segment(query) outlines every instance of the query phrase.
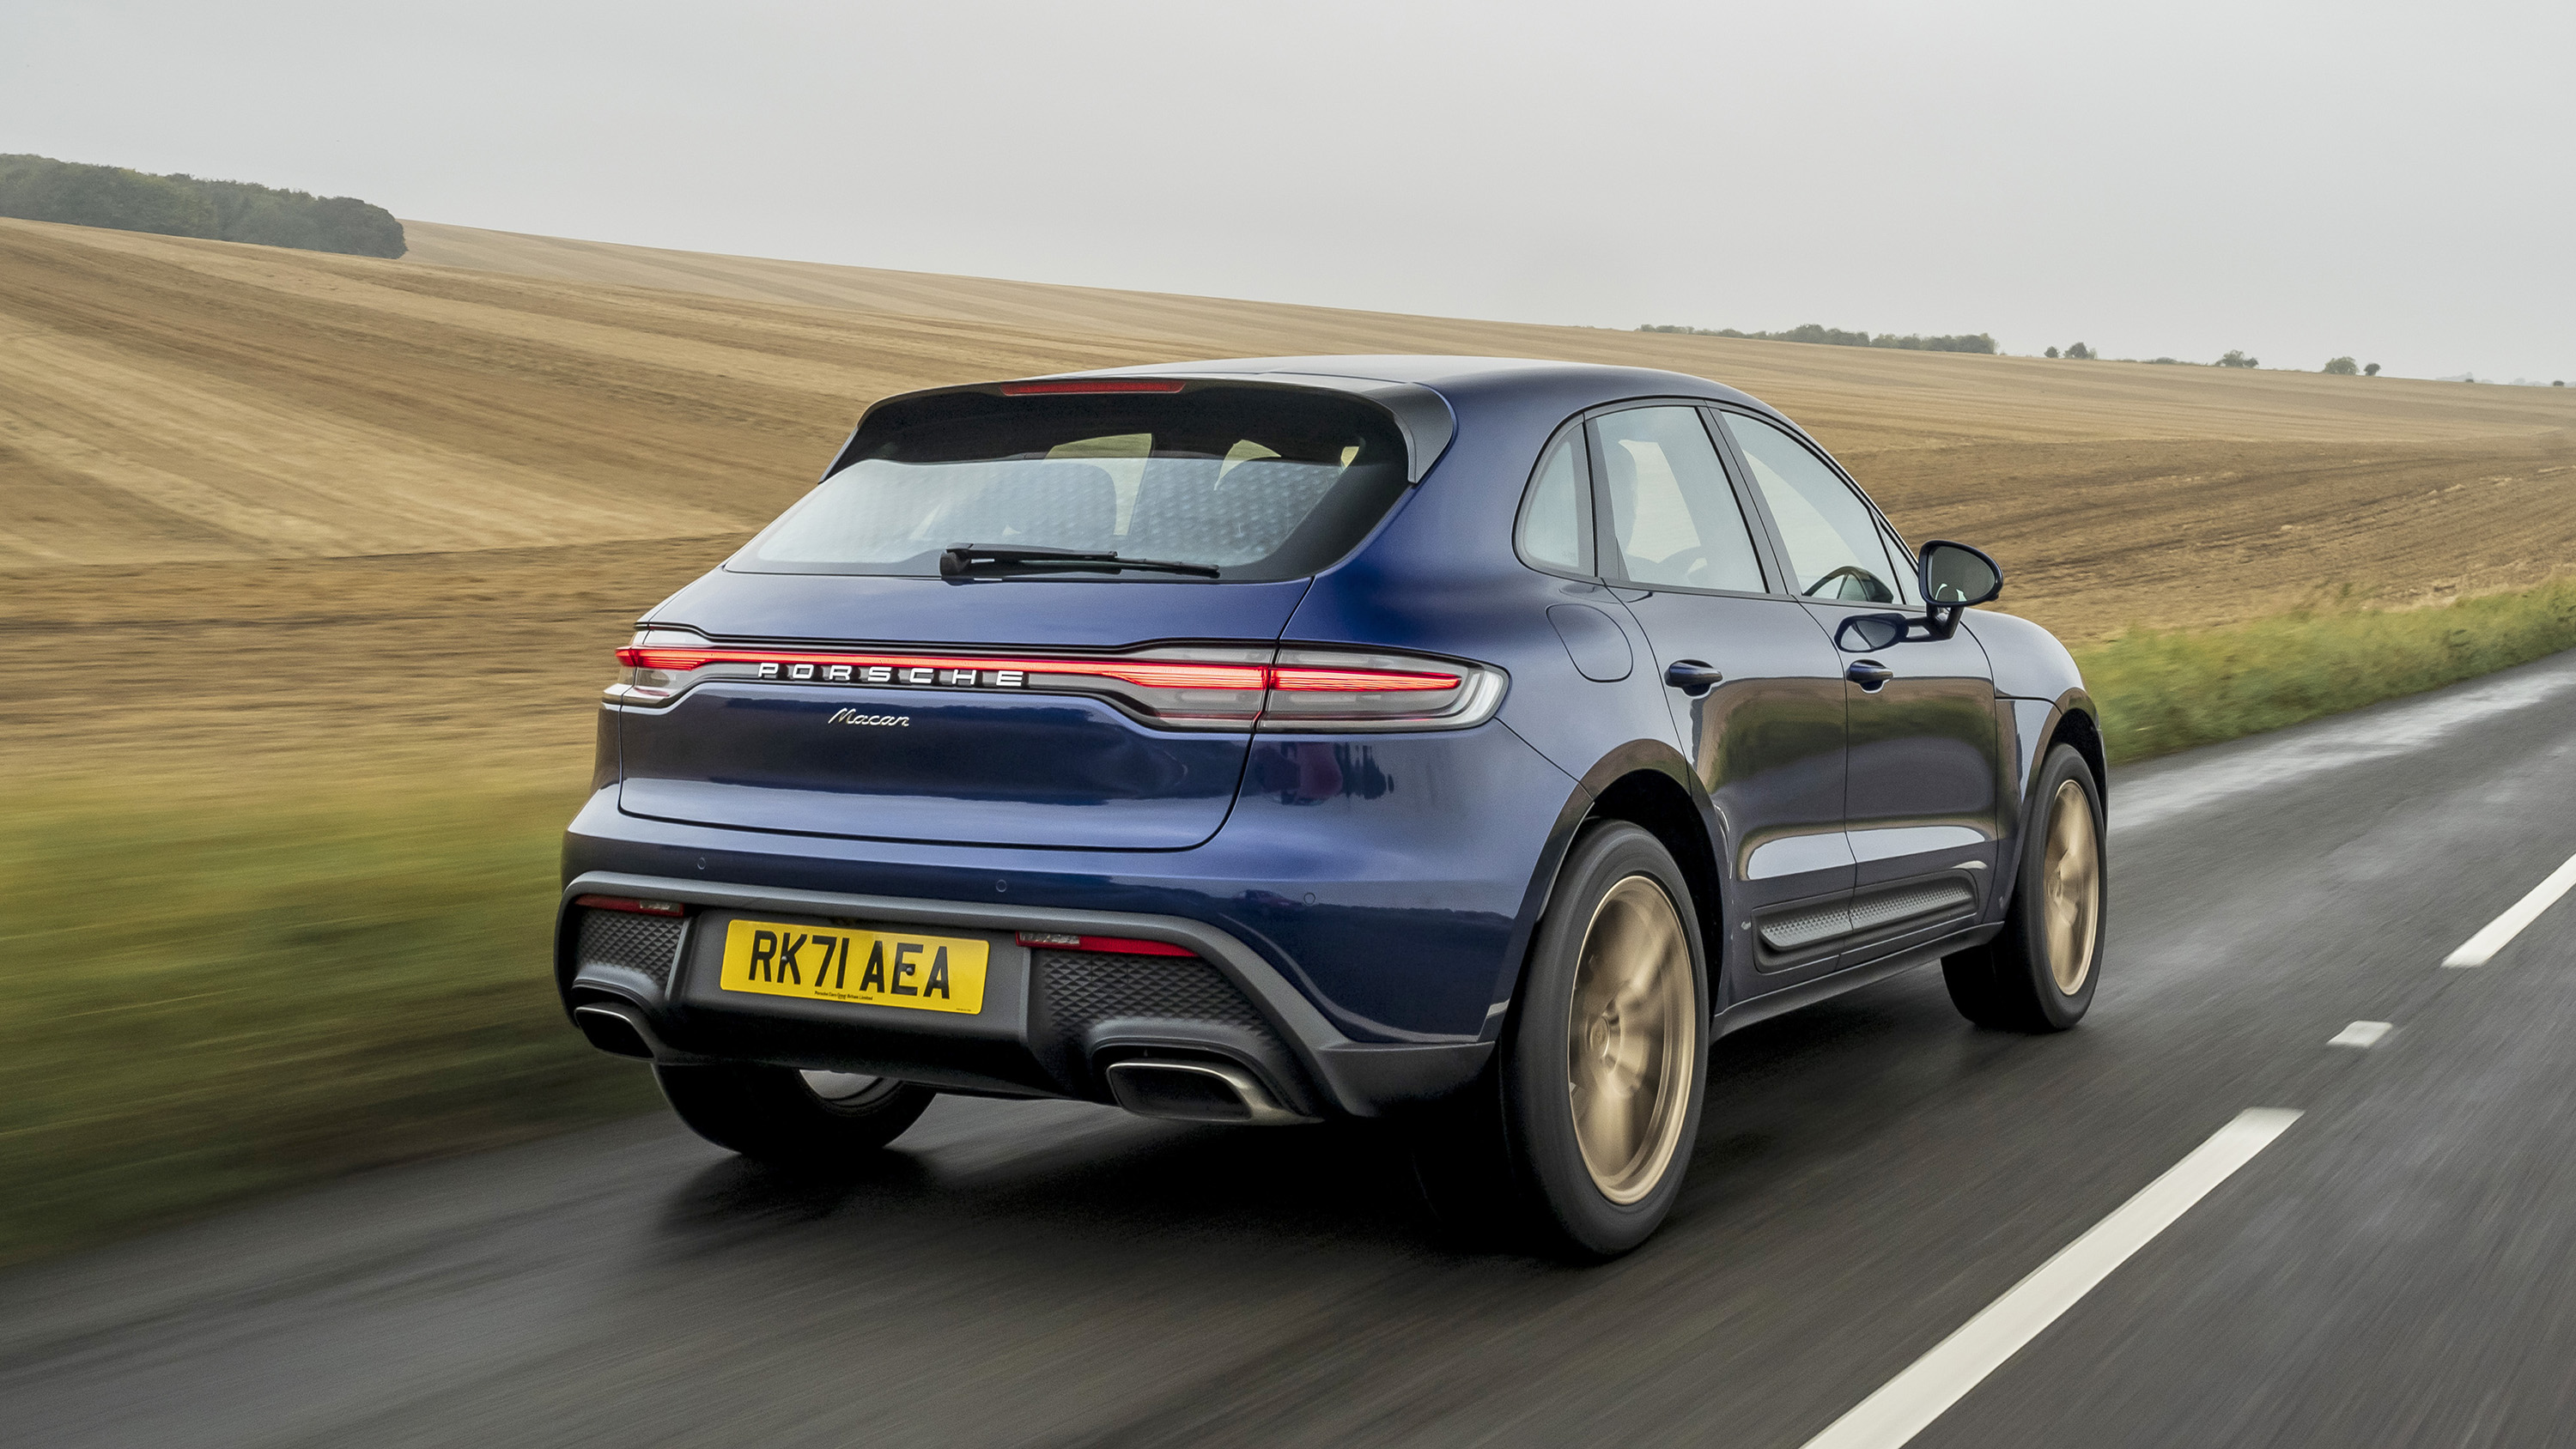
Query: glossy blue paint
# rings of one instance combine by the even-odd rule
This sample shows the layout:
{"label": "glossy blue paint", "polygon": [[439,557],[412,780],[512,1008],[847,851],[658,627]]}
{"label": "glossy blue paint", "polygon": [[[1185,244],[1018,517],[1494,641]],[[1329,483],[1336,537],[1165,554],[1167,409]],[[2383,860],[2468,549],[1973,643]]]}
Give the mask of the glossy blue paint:
{"label": "glossy blue paint", "polygon": [[[880,839],[1142,850],[1180,850],[1203,842],[1223,823],[1241,777],[1249,734],[1151,730],[1096,699],[1051,694],[1017,697],[955,691],[748,683],[702,685],[663,711],[629,711],[624,722],[622,809],[638,816],[734,827]],[[835,723],[853,714],[870,724]]]}
{"label": "glossy blue paint", "polygon": [[1613,683],[1626,679],[1634,668],[1635,653],[1622,629],[1608,612],[1597,606],[1579,603],[1551,605],[1546,612],[1577,669],[1586,679],[1598,683]]}
{"label": "glossy blue paint", "polygon": [[[567,833],[565,880],[600,871],[686,884],[968,904],[998,924],[1016,911],[1112,913],[1145,937],[1174,919],[1212,928],[1259,960],[1295,999],[1261,1007],[1308,1061],[1367,1060],[1324,1092],[1352,1112],[1458,1085],[1497,1032],[1564,848],[1588,810],[1681,799],[1675,854],[1709,861],[1698,909],[1720,962],[1715,1002],[1729,1008],[1770,990],[1835,990],[1827,977],[1916,940],[1758,960],[1760,917],[1895,887],[1974,858],[2005,871],[2039,715],[1995,696],[2047,698],[2047,721],[2090,708],[2064,650],[2035,625],[1972,610],[1958,639],[1888,651],[1904,683],[1852,700],[1824,618],[1843,611],[1790,598],[1637,587],[1534,570],[1513,552],[1514,524],[1541,449],[1570,420],[1615,403],[1679,399],[1776,415],[1743,393],[1678,373],[1491,359],[1337,357],[1230,360],[1122,370],[1174,377],[1252,375],[1317,388],[1409,383],[1437,394],[1453,427],[1426,473],[1349,553],[1309,578],[1250,584],[1145,579],[977,581],[714,571],[658,606],[649,619],[741,643],[1100,651],[1171,641],[1403,651],[1497,666],[1510,684],[1493,722],[1450,731],[1329,734],[1161,730],[1087,698],[752,682],[710,684],[662,709],[611,709],[596,792]],[[878,1052],[912,1050],[936,1068],[937,1037],[850,1007]],[[1726,678],[1697,696],[1665,684],[1666,666],[1683,657],[1714,665]],[[846,729],[823,723],[843,708],[912,718],[895,729]],[[1042,1052],[1002,1076],[1089,1094],[1083,1081],[1048,1076]],[[675,999],[660,1025],[685,1045],[688,1011]],[[567,945],[558,960],[568,1000],[584,990]],[[1776,536],[1756,540],[1777,578]]]}
{"label": "glossy blue paint", "polygon": [[1247,888],[1228,903],[1227,918],[1275,947],[1355,1035],[1379,1040],[1474,1038],[1487,1029],[1495,979],[1518,955],[1534,922],[1519,918],[1553,820],[1575,790],[1575,782],[1499,724],[1451,735],[1386,736],[1373,740],[1265,735],[1256,740],[1240,801],[1218,840],[1261,862],[1280,884]]}
{"label": "glossy blue paint", "polygon": [[1961,629],[1976,638],[1983,647],[1992,668],[1995,693],[2008,697],[2056,701],[2070,690],[2082,691],[2080,672],[2063,644],[2041,626],[2015,616],[1991,611],[1970,609],[1962,612]]}
{"label": "glossy blue paint", "polygon": [[[1869,653],[1894,675],[1876,688],[1845,682],[1848,732],[1844,828],[1853,834],[1860,886],[1940,872],[1973,860],[1993,866],[1991,843],[2007,831],[2007,802],[1998,787],[2005,774],[1989,657],[1976,637],[1963,629],[1947,638],[1909,638]],[[1830,635],[1850,616],[1872,612],[1878,605],[1808,604]],[[1915,829],[1933,824],[1948,828],[1927,833]]]}
{"label": "glossy blue paint", "polygon": [[1214,836],[1195,849],[1167,852],[944,845],[745,830],[643,818],[619,809],[613,790],[595,794],[566,835],[564,878],[594,871],[831,892],[1185,917],[1228,930],[1298,984],[1345,1035],[1362,1042],[1473,1042],[1487,1031],[1494,983],[1526,943],[1525,896],[1554,821],[1577,786],[1507,729],[1492,723],[1470,731],[1405,737],[1266,736],[1255,742],[1232,815]]}

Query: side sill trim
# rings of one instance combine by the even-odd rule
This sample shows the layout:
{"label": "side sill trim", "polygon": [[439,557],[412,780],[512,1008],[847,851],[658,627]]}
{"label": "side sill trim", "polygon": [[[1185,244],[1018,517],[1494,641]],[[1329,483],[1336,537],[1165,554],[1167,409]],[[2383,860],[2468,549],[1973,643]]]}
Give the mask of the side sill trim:
{"label": "side sill trim", "polygon": [[1871,984],[1991,940],[2003,928],[2000,922],[1967,929],[1897,954],[1736,1003],[1718,1014],[1712,1021],[1711,1041],[1742,1029]]}

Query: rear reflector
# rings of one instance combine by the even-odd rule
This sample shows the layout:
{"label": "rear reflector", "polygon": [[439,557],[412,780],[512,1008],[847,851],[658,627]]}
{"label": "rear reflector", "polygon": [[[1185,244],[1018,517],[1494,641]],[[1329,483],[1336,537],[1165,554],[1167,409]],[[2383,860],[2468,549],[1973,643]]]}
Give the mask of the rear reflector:
{"label": "rear reflector", "polygon": [[1082,950],[1102,953],[1165,956],[1192,956],[1196,953],[1184,947],[1164,942],[1141,939],[1045,932],[1023,931],[1016,934],[1020,945],[1033,947]]}
{"label": "rear reflector", "polygon": [[600,895],[583,895],[575,898],[573,905],[580,907],[668,917],[680,917],[686,914],[687,908],[683,903],[663,900],[651,900]]}
{"label": "rear reflector", "polygon": [[1182,392],[1185,384],[1179,381],[1144,379],[1079,379],[1075,380],[1006,383],[999,387],[1003,396],[1135,393],[1169,394]]}

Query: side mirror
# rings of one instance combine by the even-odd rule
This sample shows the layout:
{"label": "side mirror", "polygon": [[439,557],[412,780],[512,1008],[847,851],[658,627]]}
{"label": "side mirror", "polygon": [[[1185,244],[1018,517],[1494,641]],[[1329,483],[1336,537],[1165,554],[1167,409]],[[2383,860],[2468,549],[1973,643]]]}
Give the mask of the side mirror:
{"label": "side mirror", "polygon": [[1918,574],[1924,599],[1932,608],[1962,608],[1988,602],[2000,595],[2003,580],[1999,566],[1980,550],[1949,540],[1933,540],[1923,545],[1918,558]]}
{"label": "side mirror", "polygon": [[1999,566],[1979,549],[1951,541],[1934,539],[1922,546],[1918,558],[1918,576],[1927,606],[1926,627],[1931,637],[1945,639],[1954,635],[1964,608],[1992,600],[2001,592],[2002,578]]}

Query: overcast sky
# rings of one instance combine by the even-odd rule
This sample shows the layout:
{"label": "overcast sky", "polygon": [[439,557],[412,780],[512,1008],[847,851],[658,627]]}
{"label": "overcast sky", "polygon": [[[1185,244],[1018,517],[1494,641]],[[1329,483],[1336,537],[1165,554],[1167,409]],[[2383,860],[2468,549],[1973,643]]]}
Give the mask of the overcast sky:
{"label": "overcast sky", "polygon": [[1775,329],[1811,321],[1868,331],[1988,332],[2017,354],[2082,340],[2107,355],[2211,360],[2229,347],[2305,370],[2345,352],[2399,374],[2576,380],[2576,3],[1977,3],[1281,4],[806,0],[695,6],[456,0],[427,5],[0,0],[0,149],[361,196],[409,218],[663,246],[922,270],[1519,320]]}

